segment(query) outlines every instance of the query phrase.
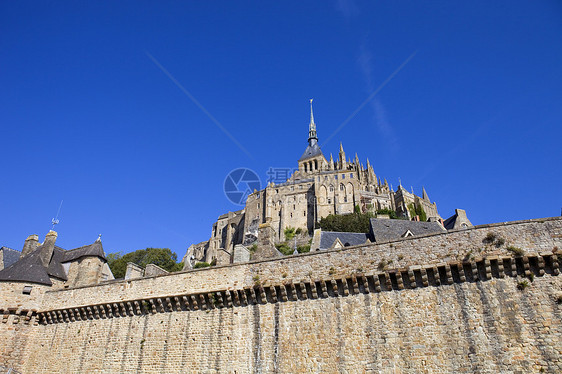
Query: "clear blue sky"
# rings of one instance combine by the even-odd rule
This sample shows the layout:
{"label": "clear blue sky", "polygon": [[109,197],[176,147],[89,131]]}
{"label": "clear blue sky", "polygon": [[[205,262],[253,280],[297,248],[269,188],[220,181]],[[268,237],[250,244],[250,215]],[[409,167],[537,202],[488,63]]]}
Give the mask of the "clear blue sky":
{"label": "clear blue sky", "polygon": [[[307,143],[309,98],[313,97],[319,138],[325,154],[337,153],[340,140],[350,158],[357,152],[363,163],[368,156],[377,174],[396,186],[399,180],[420,195],[423,185],[445,219],[463,207],[474,224],[480,224],[560,215],[562,204],[562,2],[553,1],[333,1],[255,2],[183,1],[173,2],[33,1],[0,3],[0,122],[1,129],[0,244],[19,249],[29,233],[44,237],[62,199],[58,245],[68,249],[91,243],[101,233],[106,252],[126,252],[151,246],[171,248],[181,258],[189,244],[209,239],[212,224],[221,213],[240,208],[228,202],[223,192],[223,180],[232,169],[248,166],[265,180],[268,167],[295,167]],[[383,82],[388,81],[327,144],[326,140]],[[175,82],[179,83],[250,155],[246,154]]]}

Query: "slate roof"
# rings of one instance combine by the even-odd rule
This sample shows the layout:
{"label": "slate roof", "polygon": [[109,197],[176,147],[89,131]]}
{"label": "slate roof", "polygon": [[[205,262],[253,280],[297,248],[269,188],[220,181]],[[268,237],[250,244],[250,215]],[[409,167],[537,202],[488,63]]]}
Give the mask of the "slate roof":
{"label": "slate roof", "polygon": [[307,146],[306,150],[298,161],[300,161],[311,158],[321,155],[323,156],[323,154],[318,144],[316,142],[315,144]]}
{"label": "slate roof", "polygon": [[334,243],[338,238],[344,246],[351,246],[365,244],[368,238],[367,234],[363,233],[340,232],[336,232],[322,231],[320,241],[320,249],[330,249]]}
{"label": "slate roof", "polygon": [[102,244],[100,240],[96,240],[93,244],[88,245],[77,248],[70,250],[64,251],[64,256],[61,262],[67,262],[72,261],[78,259],[82,257],[99,257],[105,260],[105,255],[103,249]]}
{"label": "slate roof", "polygon": [[445,229],[449,230],[453,229],[456,223],[456,221],[458,217],[459,216],[455,213],[454,215],[446,219],[443,223]]}
{"label": "slate roof", "polygon": [[8,247],[4,246],[0,248],[1,256],[2,254],[3,258],[4,267],[7,267],[18,261],[21,254],[21,252]]}
{"label": "slate roof", "polygon": [[446,230],[437,222],[424,222],[393,219],[380,219],[370,218],[371,234],[375,241],[378,242],[402,238],[408,230],[415,236],[423,235],[427,234],[445,232]]}
{"label": "slate roof", "polygon": [[53,285],[49,277],[54,277],[66,281],[67,276],[62,264],[68,262],[76,260],[82,257],[99,257],[105,260],[105,256],[101,241],[98,240],[92,244],[70,250],[65,250],[57,246],[54,247],[51,259],[47,268],[42,265],[40,257],[42,246],[40,246],[32,252],[4,269],[0,271],[0,281],[19,281],[49,285]]}
{"label": "slate roof", "polygon": [[41,251],[41,247],[38,248],[10,266],[0,271],[0,281],[17,281],[35,283],[47,285],[52,285],[47,268],[42,265],[40,257]]}

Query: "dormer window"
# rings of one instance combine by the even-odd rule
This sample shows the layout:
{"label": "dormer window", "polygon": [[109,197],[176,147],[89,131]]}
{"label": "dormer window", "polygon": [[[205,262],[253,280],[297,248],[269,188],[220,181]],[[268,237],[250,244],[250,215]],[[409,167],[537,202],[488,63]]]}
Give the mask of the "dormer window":
{"label": "dormer window", "polygon": [[405,238],[409,237],[413,237],[415,235],[409,230],[408,230],[401,236]]}

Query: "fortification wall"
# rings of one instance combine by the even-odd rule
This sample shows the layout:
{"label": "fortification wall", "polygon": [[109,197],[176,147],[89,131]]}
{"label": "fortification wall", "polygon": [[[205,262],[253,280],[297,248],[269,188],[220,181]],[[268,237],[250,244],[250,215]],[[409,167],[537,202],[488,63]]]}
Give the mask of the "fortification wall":
{"label": "fortification wall", "polygon": [[27,359],[21,368],[26,373],[89,372],[109,373],[256,372],[354,372],[423,372],[440,373],[463,372],[538,372],[542,368],[547,372],[560,372],[562,361],[559,342],[562,332],[560,323],[561,309],[554,299],[553,291],[562,287],[561,277],[546,276],[537,278],[527,290],[520,291],[514,278],[496,279],[486,282],[468,283],[411,290],[303,300],[194,311],[179,311],[129,316],[125,318],[96,318],[75,322],[40,325],[26,353]]}
{"label": "fortification wall", "polygon": [[[0,340],[5,342],[0,353],[0,365],[9,365],[25,373],[80,372],[114,373],[119,372],[366,372],[538,372],[542,369],[553,373],[562,371],[562,303],[561,257],[557,248],[562,246],[562,220],[557,218],[482,226],[449,234],[286,257],[281,259],[198,270],[129,281],[115,281],[95,286],[46,292],[38,313],[28,324],[15,323],[15,316],[0,325]],[[490,231],[505,241],[500,247],[482,242]],[[524,256],[514,257],[506,245],[519,246],[527,252]]]}
{"label": "fortification wall", "polygon": [[[510,245],[521,248],[528,254],[536,254],[542,252],[552,252],[553,248],[562,248],[562,219],[558,218],[523,221],[479,226],[471,229],[377,244],[364,245],[342,249],[309,253],[285,257],[274,261],[261,261],[201,269],[130,281],[114,281],[96,286],[46,292],[43,310],[59,309],[60,305],[73,306],[84,306],[103,302],[109,303],[160,297],[253,287],[258,283],[265,286],[270,284],[308,282],[319,279],[349,276],[350,272],[360,273],[379,270],[379,266],[383,261],[387,268],[407,268],[411,266],[444,263],[459,262],[493,256],[509,256],[513,254],[505,248]],[[483,242],[489,232],[506,240],[501,247]]]}

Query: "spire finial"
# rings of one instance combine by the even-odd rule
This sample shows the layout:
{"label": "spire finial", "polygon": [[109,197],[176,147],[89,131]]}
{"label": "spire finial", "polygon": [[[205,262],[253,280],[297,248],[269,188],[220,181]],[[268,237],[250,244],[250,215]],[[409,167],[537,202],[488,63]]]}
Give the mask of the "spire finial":
{"label": "spire finial", "polygon": [[309,131],[309,135],[308,142],[309,140],[309,145],[312,146],[316,144],[318,139],[317,137],[316,126],[314,122],[313,111],[312,104],[313,100],[311,97],[310,102],[310,118]]}

